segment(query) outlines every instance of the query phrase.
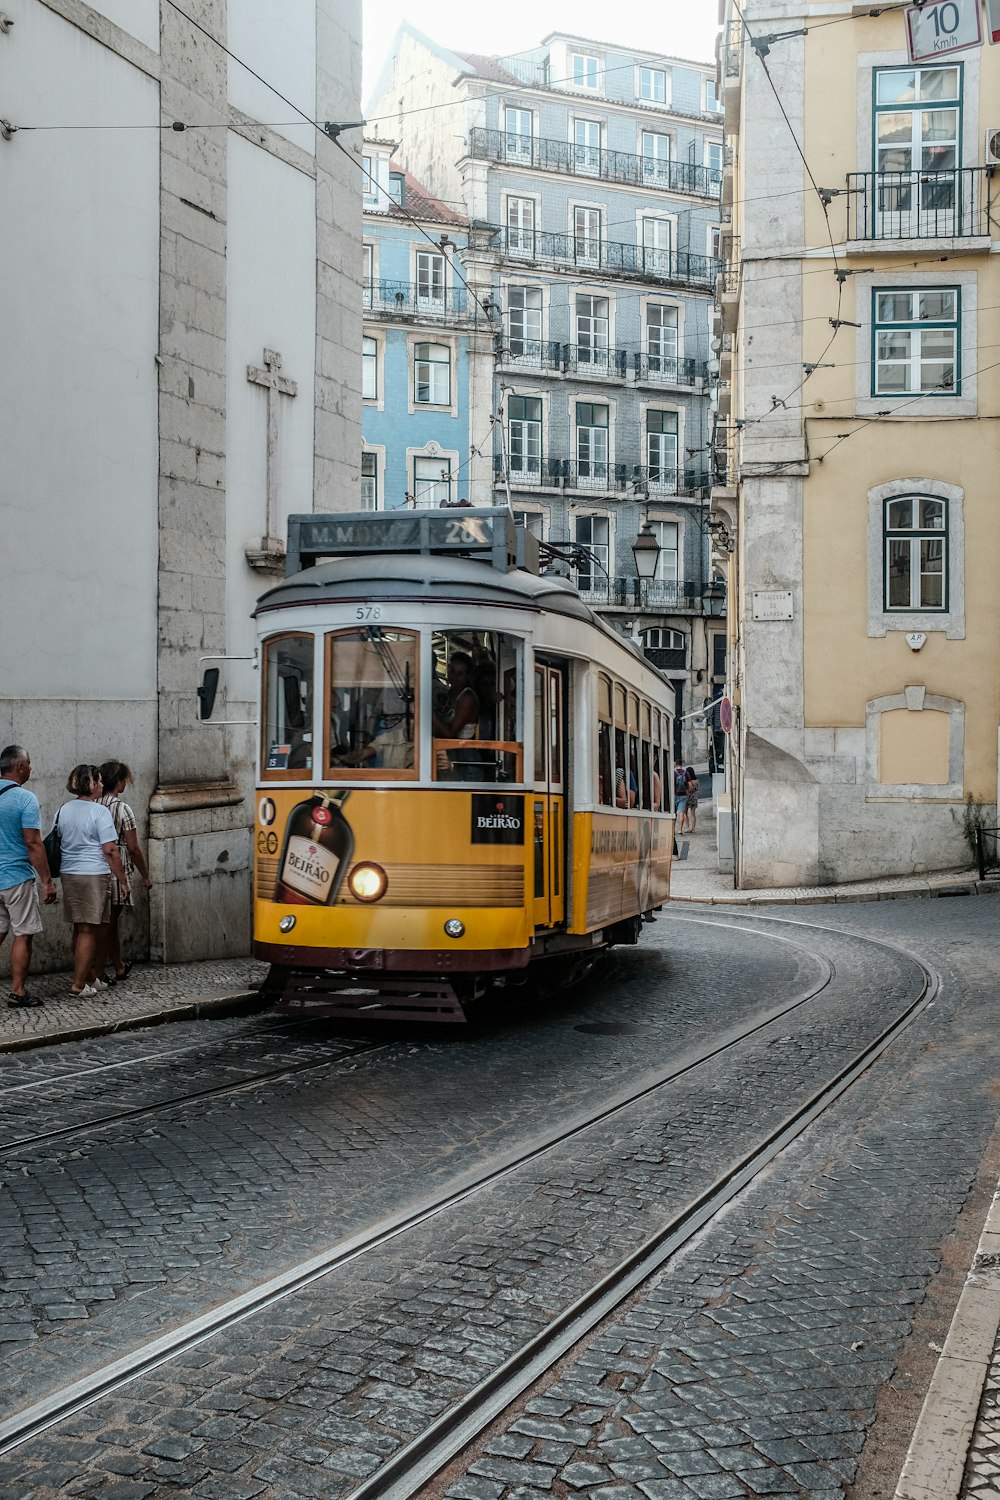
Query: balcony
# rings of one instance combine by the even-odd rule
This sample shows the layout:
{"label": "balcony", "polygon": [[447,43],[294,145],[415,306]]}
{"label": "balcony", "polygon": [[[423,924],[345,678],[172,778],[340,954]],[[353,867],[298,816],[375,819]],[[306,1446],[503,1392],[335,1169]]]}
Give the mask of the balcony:
{"label": "balcony", "polygon": [[584,236],[511,228],[479,223],[470,231],[469,248],[472,253],[493,253],[514,264],[551,267],[587,276],[600,274],[634,278],[652,284],[668,284],[708,291],[714,286],[718,264],[716,258],[621,242],[605,241]]}
{"label": "balcony", "polygon": [[666,160],[552,139],[541,138],[475,126],[470,133],[470,153],[473,158],[521,168],[533,168],[566,176],[582,177],[715,200],[719,196],[721,173],[698,164]]}
{"label": "balcony", "polygon": [[645,647],[643,653],[652,665],[662,670],[679,669],[685,669],[687,665],[687,655],[686,648],[675,649],[671,648]]}
{"label": "balcony", "polygon": [[598,377],[605,381],[612,379],[625,380],[628,361],[628,353],[622,349],[594,346],[564,345],[563,349],[564,355],[564,368],[583,377]]}
{"label": "balcony", "polygon": [[469,314],[468,294],[464,285],[445,289],[430,289],[414,283],[389,280],[379,280],[363,285],[362,305],[365,312],[383,316],[398,316],[416,320],[428,318],[435,319],[467,318]]}
{"label": "balcony", "polygon": [[688,580],[641,579],[637,577],[618,577],[608,578],[595,572],[588,574],[578,572],[575,580],[583,600],[593,608],[656,612],[702,612],[703,583]]}
{"label": "balcony", "polygon": [[[572,490],[624,498],[639,493],[650,498],[671,497],[702,500],[708,497],[709,473],[702,469],[681,470],[666,467],[595,461],[575,461],[551,456],[512,454],[507,464],[511,488],[559,491]],[[507,484],[503,455],[497,454],[494,458],[494,485],[499,486]]]}
{"label": "balcony", "polygon": [[638,353],[633,356],[636,382],[661,386],[693,388],[703,385],[708,381],[708,365],[706,360],[671,356],[663,354]]}
{"label": "balcony", "polygon": [[[882,242],[939,241],[961,241],[963,249],[989,248],[989,168],[973,167],[943,171],[913,172],[869,172],[848,174],[849,240],[870,246]],[[978,247],[968,243],[975,240],[983,242]]]}

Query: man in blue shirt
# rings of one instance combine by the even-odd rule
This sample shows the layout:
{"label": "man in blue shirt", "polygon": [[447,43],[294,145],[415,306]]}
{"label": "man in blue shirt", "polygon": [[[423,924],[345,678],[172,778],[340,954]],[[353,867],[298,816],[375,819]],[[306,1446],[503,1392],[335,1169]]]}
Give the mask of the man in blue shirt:
{"label": "man in blue shirt", "polygon": [[25,986],[30,962],[33,937],[42,927],[35,875],[41,880],[45,904],[55,902],[56,894],[40,832],[40,810],[37,798],[23,788],[31,773],[30,758],[22,746],[12,745],[0,750],[0,946],[10,930],[13,934],[11,961],[11,986],[7,1004],[12,1007],[36,1007],[42,1000],[27,993]]}

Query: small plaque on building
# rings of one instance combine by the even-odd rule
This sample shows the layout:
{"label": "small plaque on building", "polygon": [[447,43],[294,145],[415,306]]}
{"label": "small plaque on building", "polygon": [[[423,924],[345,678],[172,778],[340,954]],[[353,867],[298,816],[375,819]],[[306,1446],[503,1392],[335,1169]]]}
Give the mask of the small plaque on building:
{"label": "small plaque on building", "polygon": [[752,596],[752,616],[755,621],[784,621],[793,619],[793,599],[791,591],[753,591]]}

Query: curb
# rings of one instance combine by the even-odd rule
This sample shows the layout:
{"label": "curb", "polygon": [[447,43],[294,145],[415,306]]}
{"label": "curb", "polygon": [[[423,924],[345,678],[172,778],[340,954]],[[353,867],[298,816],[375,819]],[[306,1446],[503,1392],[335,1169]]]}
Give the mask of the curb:
{"label": "curb", "polygon": [[893,1500],[957,1500],[961,1490],[965,1467],[1000,1325],[1000,1188],[991,1205],[983,1232],[917,1423]]}
{"label": "curb", "polygon": [[0,1053],[29,1050],[52,1044],[76,1041],[163,1024],[168,1022],[209,1016],[220,1017],[253,1013],[268,1008],[275,997],[256,991],[237,990],[218,995],[195,996],[168,1008],[133,1013],[103,1022],[67,1027],[54,1031],[8,1038],[0,1036]]}
{"label": "curb", "polygon": [[731,907],[780,905],[789,906],[868,903],[878,901],[904,900],[996,894],[1000,892],[1000,881],[973,878],[937,885],[924,882],[908,886],[878,888],[863,892],[854,891],[844,892],[831,887],[828,893],[817,892],[815,888],[808,888],[808,894],[781,894],[769,895],[765,892],[746,893],[734,890],[731,895],[719,896],[671,895],[671,903],[678,903]]}

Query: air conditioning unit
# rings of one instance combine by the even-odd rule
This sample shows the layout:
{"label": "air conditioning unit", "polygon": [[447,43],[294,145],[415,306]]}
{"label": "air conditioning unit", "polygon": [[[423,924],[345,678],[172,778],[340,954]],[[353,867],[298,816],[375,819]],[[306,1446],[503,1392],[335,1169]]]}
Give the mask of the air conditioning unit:
{"label": "air conditioning unit", "polygon": [[994,127],[986,130],[984,158],[985,165],[993,167],[1000,165],[1000,127]]}

